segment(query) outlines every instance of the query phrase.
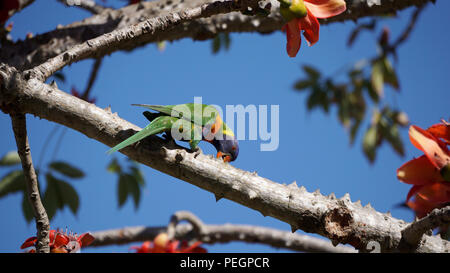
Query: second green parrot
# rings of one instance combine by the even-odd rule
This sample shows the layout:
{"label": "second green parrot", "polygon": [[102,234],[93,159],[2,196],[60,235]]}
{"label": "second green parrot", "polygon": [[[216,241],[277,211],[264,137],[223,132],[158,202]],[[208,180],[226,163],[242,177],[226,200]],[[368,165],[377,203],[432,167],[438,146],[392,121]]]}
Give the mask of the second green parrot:
{"label": "second green parrot", "polygon": [[136,106],[141,106],[158,112],[156,113],[146,111],[142,114],[151,122],[146,127],[109,150],[109,154],[128,146],[148,136],[165,132],[169,137],[173,138],[175,132],[176,139],[189,142],[191,149],[196,149],[199,142],[203,140],[213,144],[217,151],[217,158],[221,158],[226,162],[234,161],[237,157],[239,153],[239,147],[238,142],[234,134],[223,121],[219,113],[215,107],[210,105],[189,103],[188,104],[170,105],[158,105],[132,104]]}

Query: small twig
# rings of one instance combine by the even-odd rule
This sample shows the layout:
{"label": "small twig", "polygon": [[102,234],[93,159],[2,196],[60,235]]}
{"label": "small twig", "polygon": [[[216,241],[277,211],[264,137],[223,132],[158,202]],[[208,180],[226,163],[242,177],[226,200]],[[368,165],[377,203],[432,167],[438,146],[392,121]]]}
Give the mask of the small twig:
{"label": "small twig", "polygon": [[87,87],[81,97],[81,99],[87,100],[89,98],[89,94],[92,89],[93,86],[97,77],[98,73],[100,67],[102,62],[102,58],[97,58],[99,59],[96,59],[93,65]]}
{"label": "small twig", "polygon": [[425,217],[419,220],[408,225],[402,232],[402,240],[407,243],[408,248],[415,249],[421,240],[424,234],[440,226],[450,224],[450,205],[440,209],[435,209]]}
{"label": "small twig", "polygon": [[99,14],[105,10],[107,8],[98,4],[93,0],[58,0],[58,2],[60,2],[70,7],[75,6],[83,9],[94,14]]}
{"label": "small twig", "polygon": [[411,17],[409,24],[407,26],[403,32],[396,40],[392,45],[392,47],[396,48],[401,44],[407,40],[415,26],[418,20],[418,18],[421,13],[424,9],[426,5],[426,2],[425,4],[417,8],[416,9]]}
{"label": "small twig", "polygon": [[[115,244],[127,244],[133,242],[152,240],[160,233],[167,232],[169,238],[173,238],[181,240],[199,240],[206,244],[227,243],[234,241],[265,244],[277,248],[283,248],[296,251],[309,252],[350,253],[357,252],[353,247],[341,246],[334,247],[330,241],[280,230],[256,226],[227,224],[223,225],[206,225],[201,220],[191,213],[186,211],[174,213],[167,228],[163,226],[159,227],[127,227],[120,229],[101,231],[92,233],[96,240],[90,246],[94,247]],[[177,224],[183,220],[187,220],[191,224]]]}
{"label": "small twig", "polygon": [[396,49],[408,39],[418,20],[419,16],[424,9],[427,4],[428,3],[425,3],[416,8],[416,9],[411,17],[411,18],[408,24],[404,30],[401,35],[398,36],[396,40],[392,43],[383,48],[383,55],[387,55],[389,53],[396,55]]}
{"label": "small twig", "polygon": [[12,125],[17,145],[19,157],[20,157],[24,174],[26,180],[27,192],[30,204],[33,210],[34,216],[36,220],[37,235],[36,252],[42,252],[46,253],[50,252],[49,243],[49,230],[50,226],[48,217],[40,197],[37,176],[32,161],[31,153],[29,145],[26,127],[26,119],[24,114],[11,113]]}
{"label": "small twig", "polygon": [[193,231],[199,236],[203,235],[204,227],[205,226],[201,220],[196,216],[190,212],[188,211],[180,211],[173,214],[170,220],[170,222],[167,228],[167,233],[170,240],[174,238],[175,238],[176,230],[176,226],[177,226],[179,222],[184,220],[189,222],[192,226],[193,227]]}

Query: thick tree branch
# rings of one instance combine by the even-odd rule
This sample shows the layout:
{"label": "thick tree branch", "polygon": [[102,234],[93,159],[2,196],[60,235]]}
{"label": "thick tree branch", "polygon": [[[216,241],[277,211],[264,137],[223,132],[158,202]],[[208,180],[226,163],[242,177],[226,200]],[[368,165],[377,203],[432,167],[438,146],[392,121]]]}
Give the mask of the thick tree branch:
{"label": "thick tree branch", "polygon": [[[162,1],[143,2],[137,5],[128,6],[117,10],[107,9],[99,14],[57,29],[11,45],[5,45],[0,53],[0,60],[22,70],[31,68],[77,45],[106,33],[139,23],[146,19],[167,16],[170,11],[174,13],[193,8],[209,3],[213,0],[193,0],[189,1],[179,0],[160,0]],[[278,0],[267,0],[272,4],[272,13],[266,17],[248,16],[235,12],[203,18],[179,24],[171,28],[156,32],[151,35],[147,35],[116,47],[110,52],[104,52],[105,54],[120,50],[130,50],[149,43],[167,40],[171,41],[190,37],[196,40],[203,40],[212,38],[221,32],[249,32],[270,33],[281,29],[284,22],[278,11]],[[395,12],[411,6],[423,4],[433,0],[381,0],[381,5],[371,5],[374,0],[347,0],[347,11],[340,15],[321,22],[322,24],[339,21],[354,20],[368,16],[382,15]]]}
{"label": "thick tree branch", "polygon": [[18,113],[11,113],[12,126],[14,133],[18,150],[18,153],[21,160],[23,171],[26,181],[26,185],[29,202],[33,210],[34,216],[36,220],[37,235],[36,252],[50,253],[49,242],[49,230],[50,226],[48,217],[44,207],[42,204],[39,192],[37,177],[33,164],[28,139],[26,127],[26,118],[24,114]]}
{"label": "thick tree branch", "polygon": [[157,35],[174,26],[184,22],[199,18],[204,18],[223,13],[245,10],[249,7],[253,7],[258,5],[259,0],[226,0],[228,1],[206,3],[198,7],[149,19],[138,24],[129,26],[100,36],[73,47],[57,56],[34,68],[30,73],[32,76],[36,77],[42,81],[44,81],[54,73],[69,64],[85,59],[97,56],[103,56],[135,40],[141,39],[141,37]]}
{"label": "thick tree branch", "polygon": [[439,209],[435,209],[425,217],[408,225],[402,232],[402,240],[406,243],[405,248],[410,251],[415,249],[417,247],[425,233],[434,229],[441,226],[445,226],[450,224],[450,206]]}
{"label": "thick tree branch", "polygon": [[283,248],[296,251],[309,252],[350,253],[356,252],[354,248],[343,246],[334,246],[328,241],[304,235],[268,228],[256,226],[227,224],[223,225],[208,225],[203,223],[196,217],[190,213],[183,212],[179,212],[174,215],[177,220],[188,220],[191,224],[178,224],[178,221],[171,222],[168,227],[126,227],[121,229],[117,229],[95,232],[92,233],[96,240],[89,246],[102,246],[114,244],[127,244],[133,242],[152,240],[159,234],[163,232],[169,233],[172,232],[175,239],[180,240],[199,240],[207,244],[227,243],[235,241],[265,244],[277,248]]}
{"label": "thick tree branch", "polygon": [[[173,146],[156,136],[152,136],[137,144],[124,148],[121,152],[136,161],[213,193],[216,199],[226,198],[258,211],[263,215],[273,217],[291,225],[293,231],[301,229],[307,232],[316,233],[331,239],[335,243],[350,244],[356,248],[364,250],[368,244],[379,243],[381,252],[397,251],[402,236],[401,231],[408,225],[403,221],[376,211],[369,205],[362,207],[360,202],[352,203],[348,194],[338,200],[333,194],[327,197],[322,195],[318,191],[311,193],[293,183],[289,186],[271,181],[256,174],[238,169],[211,156],[191,153],[179,146]],[[45,84],[35,79],[26,80],[12,68],[3,65],[0,69],[2,81],[0,96],[0,108],[7,113],[15,109],[67,126],[111,147],[130,136],[141,128],[122,119],[108,109],[104,110],[59,90],[55,87]],[[450,243],[435,236],[425,235],[416,250],[418,252],[450,252]]]}

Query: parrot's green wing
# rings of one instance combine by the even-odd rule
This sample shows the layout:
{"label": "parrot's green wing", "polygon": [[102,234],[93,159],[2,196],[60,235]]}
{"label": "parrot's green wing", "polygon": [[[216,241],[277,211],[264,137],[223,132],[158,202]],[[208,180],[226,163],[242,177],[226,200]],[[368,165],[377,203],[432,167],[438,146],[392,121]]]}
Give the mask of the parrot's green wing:
{"label": "parrot's green wing", "polygon": [[161,116],[156,118],[148,125],[143,129],[107,151],[108,154],[110,154],[132,144],[143,139],[148,136],[164,132],[170,130],[172,126],[178,119],[173,117],[167,116]]}
{"label": "parrot's green wing", "polygon": [[[219,113],[215,107],[211,105],[188,103],[187,104],[171,105],[158,105],[136,104],[131,104],[134,106],[139,106],[163,113],[169,116],[173,116],[178,118],[182,118],[186,120],[194,123],[198,125],[204,126],[213,122],[218,115],[219,117]],[[182,113],[189,110],[190,116],[186,116]],[[196,117],[195,114],[200,114],[202,117]],[[198,113],[201,108],[201,113]]]}

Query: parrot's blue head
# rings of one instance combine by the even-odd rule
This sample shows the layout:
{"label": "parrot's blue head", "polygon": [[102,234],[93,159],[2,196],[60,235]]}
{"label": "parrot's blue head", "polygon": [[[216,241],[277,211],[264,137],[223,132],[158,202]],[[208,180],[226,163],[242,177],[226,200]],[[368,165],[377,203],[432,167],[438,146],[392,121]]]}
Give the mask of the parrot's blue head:
{"label": "parrot's blue head", "polygon": [[239,151],[239,147],[238,142],[234,135],[233,136],[229,135],[225,135],[227,136],[222,139],[214,139],[212,142],[213,146],[214,145],[218,152],[217,154],[217,158],[222,158],[225,162],[229,162],[234,161],[238,157]]}

